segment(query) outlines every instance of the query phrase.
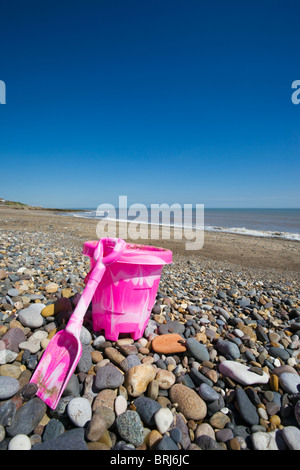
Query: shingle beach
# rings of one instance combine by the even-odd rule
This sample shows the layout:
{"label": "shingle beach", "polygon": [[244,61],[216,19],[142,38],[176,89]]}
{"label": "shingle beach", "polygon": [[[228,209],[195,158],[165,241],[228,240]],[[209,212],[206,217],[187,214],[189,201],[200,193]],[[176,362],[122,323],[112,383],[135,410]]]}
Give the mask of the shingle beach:
{"label": "shingle beach", "polygon": [[43,352],[55,333],[64,328],[84,289],[84,280],[90,268],[89,261],[81,252],[84,241],[96,239],[95,221],[79,219],[46,212],[2,209],[0,213],[0,450],[142,450],[188,452],[194,450],[300,450],[300,339],[299,242],[224,234],[206,234],[203,249],[196,253],[185,251],[180,242],[163,240],[154,244],[173,250],[173,264],[165,266],[149,322],[142,338],[135,341],[129,337],[120,337],[117,342],[108,341],[102,333],[93,331],[91,310],[87,312],[81,333],[83,352],[78,365],[56,409],[52,411],[36,394],[36,386],[29,382]]}

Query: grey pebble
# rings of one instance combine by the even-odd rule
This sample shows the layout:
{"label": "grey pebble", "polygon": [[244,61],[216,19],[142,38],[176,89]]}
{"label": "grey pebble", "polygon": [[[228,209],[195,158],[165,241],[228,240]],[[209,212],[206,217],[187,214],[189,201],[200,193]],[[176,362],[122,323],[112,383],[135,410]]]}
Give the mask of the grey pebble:
{"label": "grey pebble", "polygon": [[234,360],[240,358],[240,351],[237,345],[231,341],[219,339],[218,340],[216,344],[216,348],[221,354],[225,356],[229,356]]}
{"label": "grey pebble", "polygon": [[161,440],[156,444],[155,449],[156,450],[164,450],[166,451],[179,450],[177,443],[169,436],[165,434]]}
{"label": "grey pebble", "polygon": [[116,366],[109,362],[108,364],[98,369],[95,377],[94,384],[94,390],[98,392],[105,389],[113,389],[117,388],[123,384],[124,380],[124,376],[120,370]]}
{"label": "grey pebble", "polygon": [[10,398],[15,395],[18,391],[20,387],[20,383],[19,382],[16,378],[5,376],[0,376],[0,400],[6,400]]}
{"label": "grey pebble", "polygon": [[300,376],[292,373],[285,372],[280,375],[279,380],[281,385],[286,392],[292,394],[296,394],[300,392]]}
{"label": "grey pebble", "polygon": [[65,428],[62,422],[54,418],[52,418],[47,424],[43,433],[43,441],[47,441],[56,438],[65,432]]}
{"label": "grey pebble", "polygon": [[219,397],[219,393],[215,391],[212,387],[205,383],[201,383],[199,387],[198,392],[201,398],[206,401],[211,401],[218,400],[220,396]]}
{"label": "grey pebble", "polygon": [[61,451],[70,450],[88,450],[87,444],[85,440],[85,429],[81,428],[75,428],[65,432],[57,437],[46,441],[39,444],[34,445],[31,450],[63,450]]}
{"label": "grey pebble", "polygon": [[210,360],[209,359],[209,354],[207,349],[205,345],[201,344],[196,338],[191,337],[186,340],[186,346],[191,355],[198,361],[201,362]]}
{"label": "grey pebble", "polygon": [[183,334],[185,330],[185,326],[181,323],[176,321],[172,321],[168,320],[165,324],[160,324],[158,330],[160,334],[165,334],[172,333]]}
{"label": "grey pebble", "polygon": [[285,349],[279,347],[273,346],[269,348],[269,354],[274,357],[278,357],[284,361],[287,361],[290,357],[290,356],[289,352]]}
{"label": "grey pebble", "polygon": [[[44,324],[44,319],[41,314],[41,310],[46,306],[42,304],[32,304],[31,306],[21,310],[18,315],[18,319],[21,323],[23,326],[35,329],[40,327]],[[38,309],[34,308],[33,309],[34,305],[38,305],[39,307]]]}
{"label": "grey pebble", "polygon": [[282,434],[285,441],[288,446],[291,450],[300,450],[300,429],[294,426],[288,426],[282,429]]}
{"label": "grey pebble", "polygon": [[256,408],[252,403],[248,397],[245,391],[241,388],[237,388],[235,394],[237,403],[237,407],[242,419],[246,424],[251,426],[259,423],[259,416],[256,410]]}
{"label": "grey pebble", "polygon": [[137,397],[133,402],[136,407],[136,410],[143,422],[144,422],[148,425],[152,425],[151,426],[155,424],[154,419],[154,415],[161,407],[161,405],[156,401],[150,398],[142,396]]}
{"label": "grey pebble", "polygon": [[143,425],[138,413],[132,410],[128,410],[120,415],[116,418],[116,424],[117,430],[121,438],[137,447],[142,444],[144,439],[144,432]]}
{"label": "grey pebble", "polygon": [[46,404],[38,397],[34,397],[34,398],[27,402],[17,410],[13,419],[11,425],[6,428],[8,435],[13,437],[19,434],[23,434],[28,435],[32,432],[35,427],[41,420],[46,412],[47,408]]}

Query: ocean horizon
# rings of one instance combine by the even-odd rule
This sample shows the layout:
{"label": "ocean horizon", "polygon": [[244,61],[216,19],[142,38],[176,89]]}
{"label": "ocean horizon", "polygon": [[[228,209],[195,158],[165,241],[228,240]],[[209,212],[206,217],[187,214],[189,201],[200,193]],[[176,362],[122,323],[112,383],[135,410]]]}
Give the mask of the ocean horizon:
{"label": "ocean horizon", "polygon": [[[282,238],[293,240],[300,241],[300,209],[265,209],[261,208],[257,209],[247,208],[204,208],[204,231],[210,231],[223,232],[262,237]],[[109,211],[100,215],[95,208],[77,209],[72,209],[73,212],[61,212],[61,215],[65,215],[82,218],[114,220],[132,222],[138,217],[137,223],[146,224],[152,224],[157,225],[157,222],[151,221],[151,208],[147,207],[147,214],[140,213],[130,216],[119,218],[119,210]],[[186,227],[193,228],[203,228],[197,225],[197,216],[195,207],[193,207],[192,212],[188,214],[181,209],[179,211],[171,212],[168,220],[171,226],[182,228]],[[159,217],[159,225],[166,225],[162,216]]]}

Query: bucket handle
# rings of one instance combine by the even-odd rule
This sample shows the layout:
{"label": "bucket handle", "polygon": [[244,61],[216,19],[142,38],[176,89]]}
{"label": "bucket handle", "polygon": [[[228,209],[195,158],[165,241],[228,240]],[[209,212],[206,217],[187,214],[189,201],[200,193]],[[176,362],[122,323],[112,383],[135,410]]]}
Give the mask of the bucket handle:
{"label": "bucket handle", "polygon": [[[90,278],[97,280],[98,278],[98,274],[97,264],[101,270],[100,263],[98,265],[97,260],[102,256],[101,263],[102,265],[107,266],[118,260],[126,247],[126,243],[123,239],[107,238],[105,239],[101,239],[97,245],[94,252],[94,257],[96,264],[94,268],[87,274],[86,280]],[[114,243],[115,245],[112,252],[108,255],[103,258],[103,244],[104,240]]]}

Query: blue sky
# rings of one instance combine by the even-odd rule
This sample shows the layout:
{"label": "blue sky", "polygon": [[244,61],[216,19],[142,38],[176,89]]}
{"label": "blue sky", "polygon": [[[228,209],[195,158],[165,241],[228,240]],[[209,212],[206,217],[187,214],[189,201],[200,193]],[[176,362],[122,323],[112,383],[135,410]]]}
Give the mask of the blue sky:
{"label": "blue sky", "polygon": [[117,204],[119,195],[127,195],[129,203],[198,203],[210,207],[300,207],[300,106],[292,103],[292,82],[300,78],[299,46],[300,42],[300,3],[295,0],[250,1],[154,0],[19,1],[11,0],[0,5],[0,79],[6,82],[6,105],[0,105],[0,197],[46,207],[95,207],[103,203]]}

